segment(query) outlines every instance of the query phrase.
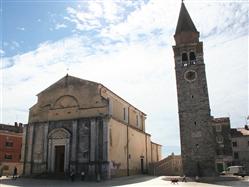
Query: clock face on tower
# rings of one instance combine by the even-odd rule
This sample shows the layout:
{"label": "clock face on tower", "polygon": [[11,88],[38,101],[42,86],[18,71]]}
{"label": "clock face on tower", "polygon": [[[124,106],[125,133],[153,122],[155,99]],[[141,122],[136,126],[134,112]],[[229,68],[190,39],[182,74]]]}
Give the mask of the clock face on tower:
{"label": "clock face on tower", "polygon": [[197,77],[197,72],[193,70],[189,70],[185,72],[184,75],[185,80],[189,81],[190,82],[195,81]]}

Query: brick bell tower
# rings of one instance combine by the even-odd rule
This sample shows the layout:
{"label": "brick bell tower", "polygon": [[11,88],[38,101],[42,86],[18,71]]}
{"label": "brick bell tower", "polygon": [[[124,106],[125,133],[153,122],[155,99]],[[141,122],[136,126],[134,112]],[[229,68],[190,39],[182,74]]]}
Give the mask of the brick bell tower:
{"label": "brick bell tower", "polygon": [[181,148],[181,152],[183,167],[183,171],[186,176],[216,176],[215,165],[215,142],[214,135],[212,130],[210,110],[205,67],[203,56],[203,43],[199,41],[199,33],[196,28],[183,2],[182,2],[177,25],[174,37],[176,45],[173,46],[175,62],[176,82],[177,86],[178,106],[180,128]]}

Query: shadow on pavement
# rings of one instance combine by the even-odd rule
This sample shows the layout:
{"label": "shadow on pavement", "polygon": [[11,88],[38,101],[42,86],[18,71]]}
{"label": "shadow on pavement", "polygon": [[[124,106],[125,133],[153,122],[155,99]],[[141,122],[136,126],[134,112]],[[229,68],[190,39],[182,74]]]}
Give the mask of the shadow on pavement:
{"label": "shadow on pavement", "polygon": [[[238,176],[231,176],[227,177],[225,176],[222,176],[218,177],[203,177],[198,179],[200,180],[197,181],[193,178],[188,177],[186,178],[187,182],[197,182],[197,185],[199,182],[200,186],[202,182],[203,183],[213,185],[229,186],[238,187],[249,187],[249,178],[248,176],[243,178]],[[182,183],[182,179],[184,178],[177,176],[165,176],[161,178],[163,179],[161,180],[168,181],[172,181],[172,179],[178,180],[177,181],[177,183]]]}
{"label": "shadow on pavement", "polygon": [[121,177],[103,181],[99,182],[91,181],[83,181],[77,180],[73,182],[69,180],[58,180],[44,179],[24,178],[19,178],[15,180],[11,178],[1,178],[0,181],[0,186],[7,187],[7,186],[18,187],[53,187],[57,186],[61,187],[70,186],[97,186],[105,187],[114,186],[119,186],[133,184],[144,182],[151,180],[157,177],[153,176],[143,175],[134,175],[136,176]]}

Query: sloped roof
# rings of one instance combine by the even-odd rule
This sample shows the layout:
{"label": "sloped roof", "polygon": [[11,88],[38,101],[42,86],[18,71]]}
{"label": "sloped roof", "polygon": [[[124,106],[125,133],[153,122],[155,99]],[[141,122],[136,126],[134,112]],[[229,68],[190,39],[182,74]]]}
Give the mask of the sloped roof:
{"label": "sloped roof", "polygon": [[178,20],[176,29],[175,34],[182,33],[180,32],[187,31],[198,32],[188,12],[183,2],[181,5],[181,7]]}
{"label": "sloped roof", "polygon": [[83,79],[69,75],[67,73],[67,75],[63,77],[59,80],[44,90],[42,91],[38,94],[36,95],[38,96],[43,93],[45,93],[50,90],[57,86],[57,84],[64,83],[62,84],[66,83],[64,84],[70,84],[70,81],[75,81],[75,80],[79,82],[84,82],[82,81],[89,83],[104,87],[104,88],[108,90],[122,100],[134,108],[139,111],[144,115],[146,116],[146,114],[131,104],[115,93],[102,84],[97,82],[91,81],[84,79]]}
{"label": "sloped roof", "polygon": [[39,95],[48,91],[55,87],[56,85],[62,82],[65,82],[66,85],[69,81],[75,81],[75,80],[79,81],[83,81],[99,85],[100,83],[95,82],[79,78],[72,76],[71,76],[67,74],[67,75],[63,77],[59,80],[54,83],[44,90],[37,94],[38,97]]}
{"label": "sloped roof", "polygon": [[249,130],[248,130],[244,128],[236,128],[238,129],[233,128],[232,127],[231,132],[232,137],[236,137],[249,136]]}

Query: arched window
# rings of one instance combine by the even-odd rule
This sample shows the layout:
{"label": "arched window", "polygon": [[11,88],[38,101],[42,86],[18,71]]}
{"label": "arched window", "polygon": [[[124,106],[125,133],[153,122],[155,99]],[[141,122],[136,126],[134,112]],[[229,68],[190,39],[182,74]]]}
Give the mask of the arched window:
{"label": "arched window", "polygon": [[187,53],[182,53],[182,62],[183,66],[187,66],[188,61],[188,57]]}
{"label": "arched window", "polygon": [[196,64],[196,57],[194,52],[190,52],[189,56],[190,60],[190,64]]}
{"label": "arched window", "polygon": [[182,53],[182,61],[188,61],[188,58],[187,53]]}

